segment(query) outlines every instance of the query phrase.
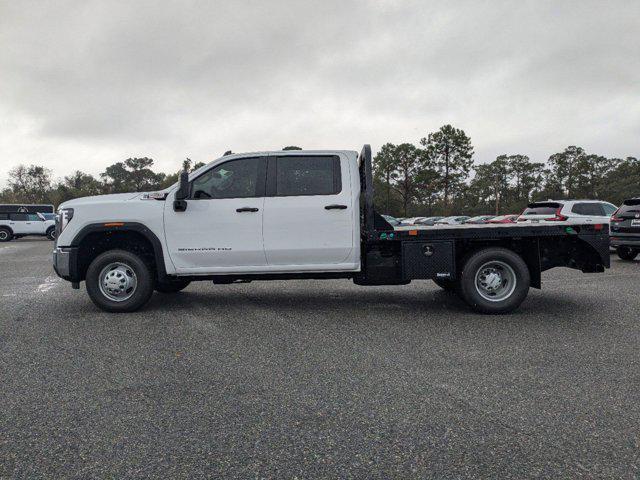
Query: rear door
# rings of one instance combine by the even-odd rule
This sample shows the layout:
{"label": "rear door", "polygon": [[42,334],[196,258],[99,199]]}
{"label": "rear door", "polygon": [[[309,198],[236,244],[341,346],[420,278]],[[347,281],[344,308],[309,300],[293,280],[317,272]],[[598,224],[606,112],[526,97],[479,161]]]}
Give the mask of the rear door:
{"label": "rear door", "polygon": [[609,218],[606,214],[602,204],[598,202],[576,202],[571,209],[571,217],[572,223],[580,224],[581,223],[608,223]]}
{"label": "rear door", "polygon": [[26,225],[27,233],[31,234],[40,235],[45,235],[45,223],[44,218],[35,213],[28,213],[28,219]]}
{"label": "rear door", "polygon": [[356,268],[354,237],[355,220],[357,216],[356,201],[352,194],[352,181],[348,159],[342,154],[299,154],[269,156],[267,175],[267,191],[264,208],[263,231],[265,253],[271,270],[319,271],[332,270],[352,270]]}

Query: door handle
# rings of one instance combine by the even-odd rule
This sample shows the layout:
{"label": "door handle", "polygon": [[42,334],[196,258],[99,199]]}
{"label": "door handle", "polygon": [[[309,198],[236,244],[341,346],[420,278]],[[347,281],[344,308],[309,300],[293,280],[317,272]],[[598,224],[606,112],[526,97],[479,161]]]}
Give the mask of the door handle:
{"label": "door handle", "polygon": [[332,205],[328,205],[324,207],[327,210],[340,209],[340,210],[349,208],[346,206],[348,205],[333,204]]}
{"label": "door handle", "polygon": [[244,207],[240,208],[238,208],[237,207],[236,212],[255,212],[259,211],[259,209],[254,207]]}

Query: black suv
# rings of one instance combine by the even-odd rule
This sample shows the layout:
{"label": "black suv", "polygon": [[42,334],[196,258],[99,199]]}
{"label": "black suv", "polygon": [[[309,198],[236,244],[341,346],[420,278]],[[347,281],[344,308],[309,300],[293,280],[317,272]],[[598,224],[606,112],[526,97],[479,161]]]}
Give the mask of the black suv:
{"label": "black suv", "polygon": [[619,257],[624,260],[633,260],[640,252],[640,198],[632,198],[624,201],[621,207],[615,212],[611,218],[610,227],[610,242],[611,246],[616,248]]}

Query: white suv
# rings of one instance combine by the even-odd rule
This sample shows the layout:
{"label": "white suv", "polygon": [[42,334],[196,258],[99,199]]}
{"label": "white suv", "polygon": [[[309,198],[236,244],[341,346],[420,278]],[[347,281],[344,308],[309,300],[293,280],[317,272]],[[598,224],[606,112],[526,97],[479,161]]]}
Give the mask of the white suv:
{"label": "white suv", "polygon": [[611,216],[618,208],[614,205],[607,202],[596,200],[550,200],[538,202],[530,203],[524,211],[518,218],[517,222],[529,222],[533,223],[548,222],[565,222],[571,224],[598,223],[605,224],[609,224]]}
{"label": "white suv", "polygon": [[55,240],[55,221],[52,219],[46,219],[45,214],[38,213],[10,212],[12,213],[0,213],[0,242],[5,242],[25,236],[33,235],[40,236],[45,236],[51,240]]}

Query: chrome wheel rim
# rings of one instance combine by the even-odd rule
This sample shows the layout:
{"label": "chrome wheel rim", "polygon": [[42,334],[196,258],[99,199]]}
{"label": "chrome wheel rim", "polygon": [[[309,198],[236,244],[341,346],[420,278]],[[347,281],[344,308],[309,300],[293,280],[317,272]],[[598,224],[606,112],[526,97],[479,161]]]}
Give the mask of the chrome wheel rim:
{"label": "chrome wheel rim", "polygon": [[510,297],[513,293],[517,285],[516,275],[512,267],[506,263],[501,261],[493,261],[483,264],[477,271],[475,277],[475,286],[477,291],[481,297],[489,301],[497,302],[502,301]]}
{"label": "chrome wheel rim", "polygon": [[115,262],[109,264],[101,270],[99,277],[99,287],[102,294],[107,298],[113,301],[118,302],[126,301],[134,295],[137,287],[137,277],[134,271],[129,265],[119,262]]}

